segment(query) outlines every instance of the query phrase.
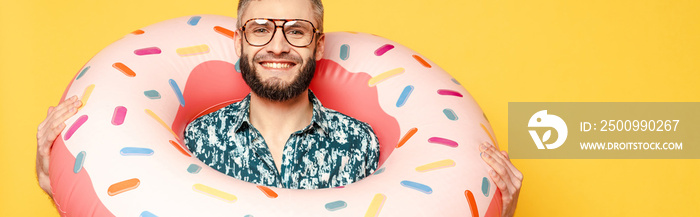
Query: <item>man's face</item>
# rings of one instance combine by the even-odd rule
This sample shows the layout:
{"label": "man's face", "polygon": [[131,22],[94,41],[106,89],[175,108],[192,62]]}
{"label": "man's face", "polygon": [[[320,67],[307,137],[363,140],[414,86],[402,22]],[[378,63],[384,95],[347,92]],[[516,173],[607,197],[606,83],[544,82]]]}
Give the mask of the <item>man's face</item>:
{"label": "man's face", "polygon": [[[241,57],[240,67],[245,81],[256,95],[275,101],[286,101],[302,93],[307,89],[315,70],[315,59],[322,57],[324,36],[314,40],[312,44],[306,47],[294,47],[286,41],[281,28],[278,28],[271,41],[267,45],[259,47],[249,45],[245,40],[241,32],[237,33],[235,41],[237,54]],[[310,21],[317,27],[317,23],[313,18],[312,6],[308,0],[263,0],[261,1],[251,1],[241,16],[243,22],[253,18],[294,19],[302,19]]]}

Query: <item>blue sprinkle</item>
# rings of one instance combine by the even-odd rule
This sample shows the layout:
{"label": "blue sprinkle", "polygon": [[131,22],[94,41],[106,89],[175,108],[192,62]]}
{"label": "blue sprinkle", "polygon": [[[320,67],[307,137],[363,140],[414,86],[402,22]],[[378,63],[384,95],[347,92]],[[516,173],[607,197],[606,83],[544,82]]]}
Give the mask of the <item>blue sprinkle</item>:
{"label": "blue sprinkle", "polygon": [[253,215],[247,214],[249,215],[245,215],[244,217],[255,217]]}
{"label": "blue sprinkle", "polygon": [[375,171],[376,172],[372,175],[376,175],[380,174],[385,171],[385,167],[383,167]]}
{"label": "blue sprinkle", "polygon": [[414,86],[410,85],[409,85],[405,87],[396,103],[397,108],[398,107],[402,107],[406,102],[408,98],[414,89]]}
{"label": "blue sprinkle", "polygon": [[240,58],[236,61],[235,66],[236,73],[237,72],[241,73],[239,72],[241,72],[240,67]]}
{"label": "blue sprinkle", "polygon": [[347,203],[341,200],[337,200],[339,201],[336,201],[325,204],[325,208],[329,211],[334,211],[342,209],[347,207]]}
{"label": "blue sprinkle", "polygon": [[169,79],[169,82],[173,90],[177,96],[180,103],[183,108],[185,105],[185,101],[180,89],[177,84],[173,79]]}
{"label": "blue sprinkle", "polygon": [[140,217],[157,217],[157,216],[148,211],[143,211],[140,215]]}
{"label": "blue sprinkle", "polygon": [[154,154],[154,152],[153,150],[148,148],[130,147],[125,147],[120,150],[120,154],[123,156],[150,156]]}
{"label": "blue sprinkle", "polygon": [[458,120],[458,117],[457,116],[452,109],[444,109],[443,112],[449,120],[454,120],[452,121]]}
{"label": "blue sprinkle", "polygon": [[90,66],[88,66],[84,68],[78,75],[75,80],[77,80],[83,76],[90,68]]}
{"label": "blue sprinkle", "polygon": [[193,26],[197,25],[201,18],[201,16],[194,16],[190,18],[187,23],[192,26]]}
{"label": "blue sprinkle", "polygon": [[450,79],[455,83],[459,85],[462,85],[454,78]]}
{"label": "blue sprinkle", "polygon": [[188,172],[192,174],[197,174],[199,171],[200,173],[201,167],[195,164],[190,164],[188,168],[187,169]]}
{"label": "blue sprinkle", "polygon": [[405,187],[413,189],[421,192],[426,194],[430,194],[433,192],[431,188],[429,186],[422,184],[410,181],[404,180],[405,181],[401,181],[401,185]]}
{"label": "blue sprinkle", "polygon": [[73,171],[77,174],[77,173],[81,171],[85,158],[86,153],[85,151],[81,151],[76,157]]}
{"label": "blue sprinkle", "polygon": [[161,96],[158,91],[154,90],[147,90],[149,91],[144,91],[144,95],[150,99],[160,99],[161,97]]}
{"label": "blue sprinkle", "polygon": [[347,60],[349,56],[349,45],[347,44],[342,44],[340,48],[340,56],[341,60]]}
{"label": "blue sprinkle", "polygon": [[483,177],[482,182],[482,186],[481,190],[485,197],[488,197],[490,192],[490,184],[489,180],[485,177]]}

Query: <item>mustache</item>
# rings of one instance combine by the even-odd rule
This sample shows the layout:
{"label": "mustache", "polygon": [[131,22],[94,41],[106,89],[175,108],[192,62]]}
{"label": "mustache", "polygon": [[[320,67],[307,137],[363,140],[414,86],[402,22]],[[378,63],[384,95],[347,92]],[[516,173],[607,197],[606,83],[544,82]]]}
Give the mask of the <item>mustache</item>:
{"label": "mustache", "polygon": [[297,64],[300,64],[304,60],[300,57],[295,56],[288,53],[282,53],[277,55],[275,54],[268,53],[264,53],[262,54],[254,55],[253,62],[267,61],[272,60],[285,60],[293,62]]}

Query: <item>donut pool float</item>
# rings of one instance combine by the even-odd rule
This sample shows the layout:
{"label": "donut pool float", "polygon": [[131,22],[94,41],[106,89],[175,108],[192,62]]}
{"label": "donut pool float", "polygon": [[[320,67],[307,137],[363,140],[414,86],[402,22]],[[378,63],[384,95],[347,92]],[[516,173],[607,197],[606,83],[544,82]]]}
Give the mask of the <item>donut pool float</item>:
{"label": "donut pool float", "polygon": [[235,179],[208,167],[189,152],[183,142],[183,133],[187,124],[196,118],[244,98],[251,91],[241,78],[233,43],[236,18],[212,15],[199,15],[172,19],[134,31],[105,48],[80,69],[61,97],[79,95],[83,103],[77,114],[66,121],[66,127],[53,146],[50,158],[50,177],[55,204],[61,216],[405,216],[500,216],[501,204],[500,193],[488,175],[489,166],[480,158],[477,146],[485,141],[496,142],[487,119],[471,95],[451,76],[432,62],[398,43],[370,34],[347,32],[327,33],[324,58],[317,61],[317,70],[310,88],[324,105],[370,124],[376,133],[381,146],[379,166],[375,173],[357,182],[337,188],[300,190],[265,187]]}

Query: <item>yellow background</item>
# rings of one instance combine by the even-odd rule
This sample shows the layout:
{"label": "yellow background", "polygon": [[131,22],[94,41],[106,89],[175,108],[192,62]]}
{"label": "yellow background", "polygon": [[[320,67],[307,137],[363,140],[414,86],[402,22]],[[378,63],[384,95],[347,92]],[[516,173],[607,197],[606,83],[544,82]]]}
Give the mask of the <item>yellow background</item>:
{"label": "yellow background", "polygon": [[[456,77],[477,100],[490,119],[502,148],[507,148],[507,103],[517,101],[563,101],[567,102],[622,101],[663,102],[700,101],[700,12],[700,4],[696,1],[599,1],[485,1],[481,0],[455,1],[400,0],[392,1],[362,0],[350,1],[326,0],[326,31],[356,31],[373,33],[394,40],[415,50],[435,62]],[[217,0],[177,1],[124,0],[114,1],[24,1],[2,0],[0,7],[0,124],[0,216],[57,216],[50,201],[37,186],[34,170],[36,128],[45,116],[47,107],[56,104],[68,82],[93,55],[112,42],[136,29],[167,19],[194,14],[215,14],[235,16],[236,1]],[[526,175],[516,216],[696,216],[700,211],[700,160],[513,160],[514,164]]]}

